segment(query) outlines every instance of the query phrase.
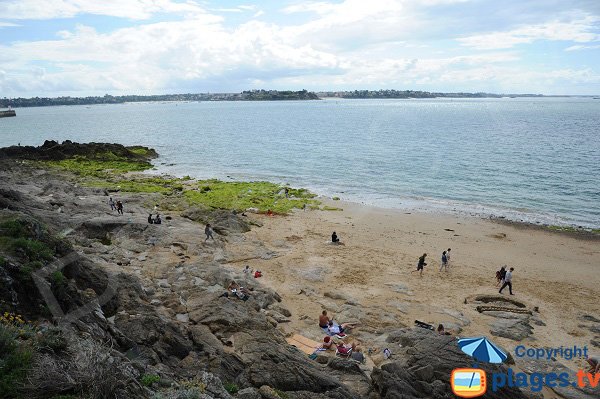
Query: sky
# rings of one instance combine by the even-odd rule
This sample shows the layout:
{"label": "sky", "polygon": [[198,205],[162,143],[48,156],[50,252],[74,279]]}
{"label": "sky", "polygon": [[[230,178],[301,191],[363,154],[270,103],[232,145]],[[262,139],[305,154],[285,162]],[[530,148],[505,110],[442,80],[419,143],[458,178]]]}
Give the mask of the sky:
{"label": "sky", "polygon": [[571,94],[600,95],[600,0],[340,0],[336,1],[268,0],[264,1],[140,0],[0,0],[0,97],[31,97],[218,92],[237,92],[250,89],[332,90],[381,89],[510,93]]}

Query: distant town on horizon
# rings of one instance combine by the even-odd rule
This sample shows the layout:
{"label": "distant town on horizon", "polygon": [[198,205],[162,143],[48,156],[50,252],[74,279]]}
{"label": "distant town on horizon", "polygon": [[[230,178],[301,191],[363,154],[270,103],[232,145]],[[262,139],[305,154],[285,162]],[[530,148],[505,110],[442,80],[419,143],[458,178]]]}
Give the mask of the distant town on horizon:
{"label": "distant town on horizon", "polygon": [[174,94],[140,95],[125,95],[115,96],[107,94],[99,96],[74,97],[70,96],[50,97],[11,98],[5,97],[0,100],[0,108],[8,108],[73,105],[118,104],[122,103],[137,102],[186,101],[257,101],[302,100],[319,100],[325,98],[356,99],[409,99],[432,98],[473,98],[536,97],[598,97],[593,95],[569,95],[519,94],[501,94],[482,92],[471,93],[467,92],[454,92],[450,93],[391,89],[340,91],[313,91],[301,90],[297,91],[283,90],[271,90],[258,89],[244,91],[237,93],[196,93]]}

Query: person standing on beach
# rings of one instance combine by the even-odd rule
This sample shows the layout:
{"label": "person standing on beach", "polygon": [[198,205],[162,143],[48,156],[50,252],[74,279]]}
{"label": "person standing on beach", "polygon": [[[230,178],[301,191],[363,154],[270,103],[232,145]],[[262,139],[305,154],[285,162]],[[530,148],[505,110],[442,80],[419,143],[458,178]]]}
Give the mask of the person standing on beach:
{"label": "person standing on beach", "polygon": [[504,283],[504,279],[506,275],[506,265],[503,265],[500,270],[496,272],[496,276],[497,282],[496,287],[498,287],[502,284]]}
{"label": "person standing on beach", "polygon": [[[417,268],[416,272],[417,271],[418,273],[420,270],[420,276],[422,277],[424,266],[428,265],[425,263],[425,259],[427,255],[425,252],[421,257],[419,257]],[[411,273],[414,272],[413,270]]]}
{"label": "person standing on beach", "polygon": [[448,265],[447,252],[445,251],[443,251],[441,259],[441,263],[440,272],[445,268],[446,271],[448,271]]}
{"label": "person standing on beach", "polygon": [[446,252],[446,257],[448,266],[450,266],[450,262],[451,258],[450,256],[451,248],[448,248]]}
{"label": "person standing on beach", "polygon": [[210,223],[207,223],[205,229],[205,233],[206,237],[205,242],[210,238],[211,239],[214,241],[214,238],[212,233],[213,231],[211,227]]}
{"label": "person standing on beach", "polygon": [[509,271],[506,274],[504,278],[504,282],[502,286],[499,291],[500,295],[502,293],[503,289],[507,286],[509,287],[509,291],[510,295],[514,295],[512,291],[512,276],[514,269],[512,266]]}
{"label": "person standing on beach", "polygon": [[124,215],[123,214],[123,204],[119,199],[116,203],[116,207],[118,214]]}
{"label": "person standing on beach", "polygon": [[110,196],[108,203],[112,211],[114,211],[116,208],[114,200]]}

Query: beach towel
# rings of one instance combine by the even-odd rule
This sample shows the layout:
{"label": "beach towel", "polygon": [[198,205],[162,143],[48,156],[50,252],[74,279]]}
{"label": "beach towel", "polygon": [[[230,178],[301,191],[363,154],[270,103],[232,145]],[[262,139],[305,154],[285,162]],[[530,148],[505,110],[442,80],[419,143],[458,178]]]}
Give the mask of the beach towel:
{"label": "beach towel", "polygon": [[290,337],[286,338],[286,340],[290,345],[294,346],[300,350],[308,355],[315,354],[316,350],[322,345],[318,342],[310,339],[298,334],[295,334]]}

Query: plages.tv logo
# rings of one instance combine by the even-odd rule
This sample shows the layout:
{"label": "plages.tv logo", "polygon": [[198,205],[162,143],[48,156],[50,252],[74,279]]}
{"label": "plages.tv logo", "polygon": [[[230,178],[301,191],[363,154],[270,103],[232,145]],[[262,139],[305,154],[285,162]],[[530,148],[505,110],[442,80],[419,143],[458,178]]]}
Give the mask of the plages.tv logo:
{"label": "plages.tv logo", "polygon": [[[487,390],[487,377],[485,371],[479,368],[475,364],[473,368],[457,368],[452,371],[450,383],[453,392],[456,396],[464,398],[472,398],[481,396],[485,394]],[[477,361],[493,363],[501,363],[507,359],[507,355],[499,348],[485,337],[477,337],[475,338],[466,338],[458,340],[458,344],[462,351],[471,356]]]}

